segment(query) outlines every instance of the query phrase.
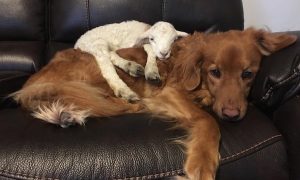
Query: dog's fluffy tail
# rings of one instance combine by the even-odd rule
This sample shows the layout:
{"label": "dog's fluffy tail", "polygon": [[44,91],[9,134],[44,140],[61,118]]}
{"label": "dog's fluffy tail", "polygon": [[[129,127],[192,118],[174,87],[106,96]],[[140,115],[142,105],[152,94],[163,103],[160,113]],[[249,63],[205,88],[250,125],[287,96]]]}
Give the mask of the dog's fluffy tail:
{"label": "dog's fluffy tail", "polygon": [[32,111],[33,111],[33,116],[48,122],[61,125],[63,127],[73,124],[84,124],[86,117],[93,116],[101,117],[110,116],[126,113],[130,113],[137,112],[141,107],[136,104],[130,104],[121,99],[112,97],[99,88],[97,88],[83,82],[67,82],[62,84],[54,83],[37,83],[24,87],[20,90],[10,95],[24,107]]}

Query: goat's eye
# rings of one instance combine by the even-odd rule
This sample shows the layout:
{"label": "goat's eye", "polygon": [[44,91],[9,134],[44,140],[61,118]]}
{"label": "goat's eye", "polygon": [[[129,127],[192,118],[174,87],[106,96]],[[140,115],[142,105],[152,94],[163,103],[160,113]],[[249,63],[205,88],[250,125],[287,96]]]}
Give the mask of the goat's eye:
{"label": "goat's eye", "polygon": [[212,69],[211,71],[210,69],[210,74],[216,78],[220,78],[221,77],[221,73],[219,69]]}
{"label": "goat's eye", "polygon": [[253,77],[253,73],[249,70],[244,70],[241,75],[242,79],[251,79]]}
{"label": "goat's eye", "polygon": [[150,41],[154,41],[154,38],[152,37],[149,38]]}

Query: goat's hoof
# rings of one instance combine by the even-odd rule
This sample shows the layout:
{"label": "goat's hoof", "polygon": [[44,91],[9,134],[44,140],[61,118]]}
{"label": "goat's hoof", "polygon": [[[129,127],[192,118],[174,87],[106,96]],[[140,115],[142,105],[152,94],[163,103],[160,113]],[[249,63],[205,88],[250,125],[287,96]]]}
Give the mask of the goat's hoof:
{"label": "goat's hoof", "polygon": [[70,113],[66,112],[62,112],[60,115],[60,119],[59,124],[62,128],[66,128],[68,127],[76,124],[75,121],[75,120]]}
{"label": "goat's hoof", "polygon": [[149,72],[151,73],[147,73],[145,79],[146,77],[146,80],[150,82],[151,84],[155,84],[158,85],[162,83],[160,82],[162,82],[159,74],[154,72]]}
{"label": "goat's hoof", "polygon": [[130,90],[126,90],[120,89],[122,90],[118,90],[116,93],[116,96],[125,100],[129,102],[129,103],[133,103],[140,100],[140,99],[137,94]]}
{"label": "goat's hoof", "polygon": [[128,72],[131,76],[136,77],[143,76],[144,74],[144,67],[141,65],[137,63],[133,62],[129,62],[126,66],[125,68],[126,70],[124,71]]}

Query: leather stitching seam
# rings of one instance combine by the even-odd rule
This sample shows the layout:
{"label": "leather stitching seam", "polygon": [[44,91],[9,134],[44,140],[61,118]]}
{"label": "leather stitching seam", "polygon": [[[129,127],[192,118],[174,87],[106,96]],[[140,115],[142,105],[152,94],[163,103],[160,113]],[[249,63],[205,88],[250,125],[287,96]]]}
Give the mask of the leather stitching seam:
{"label": "leather stitching seam", "polygon": [[48,31],[49,41],[53,40],[52,39],[52,26],[51,19],[52,21],[51,17],[52,13],[51,14],[52,8],[52,4],[50,0],[48,2]]}
{"label": "leather stitching seam", "polygon": [[179,170],[176,170],[165,172],[155,174],[142,176],[131,177],[120,179],[115,179],[118,180],[132,180],[145,179],[160,178],[172,175],[174,176],[175,175],[183,174],[183,170],[181,169],[177,169]]}
{"label": "leather stitching seam", "polygon": [[162,0],[162,20],[165,20],[165,10],[166,4],[165,0]]}
{"label": "leather stitching seam", "polygon": [[227,157],[221,158],[221,161],[223,161],[235,158],[235,157],[246,153],[265,143],[266,143],[266,142],[279,137],[282,137],[282,135],[278,134],[280,135],[275,135],[269,138],[257,143],[254,145],[250,147],[235,154],[231,155]]}
{"label": "leather stitching seam", "polygon": [[90,17],[89,4],[89,0],[87,0],[85,1],[86,9],[86,16],[85,20],[86,18],[86,22],[87,30],[91,29],[90,28]]}
{"label": "leather stitching seam", "polygon": [[5,170],[0,170],[0,175],[4,175],[5,176],[19,179],[22,178],[22,179],[26,178],[28,180],[35,180],[37,179],[42,180],[40,179],[47,180],[60,180],[57,178],[52,178],[42,177],[31,175],[31,176],[27,174],[24,174],[20,172],[13,172],[15,173]]}
{"label": "leather stitching seam", "polygon": [[[120,179],[121,178],[114,178],[112,179],[121,180],[133,180],[138,179],[159,178],[168,176],[173,175],[178,175],[183,173],[183,170],[181,169],[177,170],[176,170],[165,172],[154,174],[142,176],[132,177]],[[28,180],[40,179],[47,180],[60,180],[57,178],[51,178],[35,176],[29,176],[28,174],[24,174],[19,172],[15,172],[15,173],[8,171],[4,170],[0,170],[0,172],[2,175],[14,178],[26,178]]]}
{"label": "leather stitching seam", "polygon": [[[182,169],[178,169],[180,170],[176,170],[165,172],[150,175],[131,177],[121,179],[119,178],[115,178],[113,179],[122,180],[129,180],[154,178],[159,178],[168,176],[173,175],[183,174],[184,173]],[[227,157],[221,158],[221,161],[224,161],[232,159],[240,155],[245,154],[250,151],[265,143],[267,143],[266,142],[279,137],[282,137],[282,135],[278,134],[280,135],[275,135],[269,138],[259,142],[252,146],[248,148],[237,153]],[[60,180],[57,178],[49,178],[45,177],[31,176],[31,177],[27,174],[20,173],[18,172],[14,173],[6,170],[0,170],[0,176],[2,173],[2,175],[11,177],[16,178],[26,178],[30,180],[33,179],[37,179],[56,180]]]}

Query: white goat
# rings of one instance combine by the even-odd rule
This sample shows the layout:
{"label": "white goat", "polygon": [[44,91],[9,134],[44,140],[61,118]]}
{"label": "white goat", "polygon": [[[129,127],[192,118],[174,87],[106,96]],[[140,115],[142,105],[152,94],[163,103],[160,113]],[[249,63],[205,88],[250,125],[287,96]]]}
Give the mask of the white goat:
{"label": "white goat", "polygon": [[[104,78],[105,78],[117,97],[120,97],[129,101],[134,101],[139,100],[138,95],[129,88],[120,78],[117,74],[114,65],[129,73],[132,76],[136,77],[145,74],[146,80],[161,81],[156,62],[156,57],[162,60],[166,59],[170,56],[172,43],[179,37],[187,36],[188,34],[184,32],[178,31],[168,22],[158,22],[151,26],[148,24],[136,21],[125,21],[125,22],[110,24],[97,27],[83,34],[76,43],[74,47],[91,54],[95,57]],[[134,46],[142,46],[147,53],[147,62],[145,68],[139,64],[132,61],[129,61],[120,57],[116,53],[116,49],[132,47]]]}

